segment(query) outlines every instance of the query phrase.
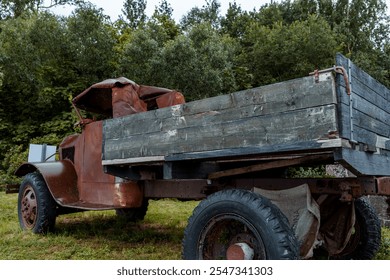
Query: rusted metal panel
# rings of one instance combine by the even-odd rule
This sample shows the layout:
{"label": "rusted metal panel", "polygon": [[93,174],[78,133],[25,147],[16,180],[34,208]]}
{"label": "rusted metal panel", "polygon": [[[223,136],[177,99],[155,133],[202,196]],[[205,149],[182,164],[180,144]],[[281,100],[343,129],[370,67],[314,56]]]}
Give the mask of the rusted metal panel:
{"label": "rusted metal panel", "polygon": [[360,197],[364,195],[372,195],[377,194],[377,183],[375,177],[363,177],[361,178],[312,178],[292,179],[270,178],[257,178],[249,179],[245,178],[239,179],[233,179],[225,181],[225,185],[239,188],[244,187],[248,189],[255,188],[259,188],[269,190],[280,190],[292,188],[304,184],[308,184],[312,194],[324,194],[339,195],[342,201],[350,201],[354,198]]}
{"label": "rusted metal panel", "polygon": [[192,199],[196,200],[205,198],[207,196],[209,188],[212,188],[207,180],[197,179],[191,180],[152,180],[144,182],[144,193],[145,197],[150,198],[169,198],[188,199]]}
{"label": "rusted metal panel", "polygon": [[112,115],[112,97],[111,95],[112,91],[111,89],[116,86],[122,86],[130,84],[132,85],[136,85],[135,82],[123,77],[115,79],[108,79],[104,81],[95,84],[90,87],[74,98],[72,102],[78,108],[88,111],[103,114],[108,116]]}
{"label": "rusted metal panel", "polygon": [[136,182],[120,180],[116,179],[115,177],[105,173],[101,162],[102,122],[91,122],[83,127],[83,134],[69,136],[62,142],[59,149],[60,153],[60,161],[33,164],[29,163],[20,166],[15,175],[22,176],[37,170],[41,173],[53,197],[59,205],[67,207],[92,210],[104,209],[141,207],[143,199],[143,194],[142,190]]}
{"label": "rusted metal panel", "polygon": [[70,160],[65,160],[61,161],[53,162],[37,163],[35,164],[27,163],[23,165],[14,173],[18,176],[22,176],[35,171],[38,170],[42,175],[53,197],[60,205],[65,206],[70,203],[73,203],[79,200],[79,194],[77,186],[77,175],[74,166]]}
{"label": "rusted metal panel", "polygon": [[142,189],[138,185],[136,182],[132,182],[128,182],[114,183],[104,183],[84,182],[80,187],[80,199],[81,200],[71,206],[76,207],[93,210],[103,209],[124,208],[128,208],[139,207],[142,205],[143,195]]}
{"label": "rusted metal panel", "polygon": [[115,118],[137,113],[147,111],[147,103],[141,100],[137,94],[136,89],[133,85],[129,84],[122,87],[114,87],[112,90],[112,97],[113,117]]}
{"label": "rusted metal panel", "polygon": [[74,149],[81,151],[75,160],[79,176],[78,185],[80,196],[79,201],[94,204],[95,209],[108,206],[117,207],[137,207],[141,206],[143,196],[141,191],[136,182],[124,181],[117,182],[114,176],[105,173],[101,161],[102,154],[101,150],[102,136],[102,122],[98,121],[86,125],[80,138],[79,145]]}
{"label": "rusted metal panel", "polygon": [[79,183],[89,182],[104,183],[114,183],[115,177],[109,175],[104,173],[103,168],[101,161],[102,129],[102,121],[98,121],[86,125],[81,136],[80,147],[76,147],[76,150],[80,150],[80,158],[75,159],[76,165],[80,165],[79,178],[80,178]]}
{"label": "rusted metal panel", "polygon": [[[118,117],[145,111],[151,109],[160,108],[184,103],[184,97],[181,93],[169,89],[151,86],[139,85],[135,83],[135,82],[123,77],[113,79],[109,79],[95,84],[90,87],[74,98],[72,102],[77,108],[88,111],[110,116]],[[170,95],[169,96],[162,98],[166,94]],[[155,101],[161,97],[160,101]]]}
{"label": "rusted metal panel", "polygon": [[19,192],[19,184],[7,184],[5,187],[5,192],[6,194],[17,193]]}
{"label": "rusted metal panel", "polygon": [[377,194],[380,195],[390,196],[390,177],[381,177],[376,179],[377,181],[377,188],[378,186]]}
{"label": "rusted metal panel", "polygon": [[156,99],[156,101],[158,108],[163,108],[176,105],[183,104],[185,103],[185,100],[183,94],[179,92],[175,91],[172,91],[160,96]]}

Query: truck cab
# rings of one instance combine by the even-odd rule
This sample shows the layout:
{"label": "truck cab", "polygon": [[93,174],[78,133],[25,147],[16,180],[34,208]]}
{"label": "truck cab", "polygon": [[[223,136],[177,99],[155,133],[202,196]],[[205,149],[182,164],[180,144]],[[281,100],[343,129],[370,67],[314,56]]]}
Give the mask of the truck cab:
{"label": "truck cab", "polygon": [[[102,163],[103,119],[120,118],[127,115],[144,112],[155,109],[184,103],[184,96],[179,92],[163,88],[139,85],[126,78],[122,77],[115,79],[109,79],[91,86],[73,99],[72,104],[79,119],[77,125],[81,127],[81,133],[68,136],[58,146],[59,160],[54,162],[26,163],[20,166],[14,174],[25,177],[19,189],[19,219],[21,227],[33,230],[35,232],[45,232],[54,227],[55,217],[59,214],[74,211],[116,209],[120,213],[128,212],[130,216],[134,216],[134,212],[145,211],[145,201],[142,188],[137,182],[126,180],[106,173]],[[94,117],[84,118],[83,110]],[[43,214],[41,209],[50,209]],[[51,207],[43,207],[44,203]]]}

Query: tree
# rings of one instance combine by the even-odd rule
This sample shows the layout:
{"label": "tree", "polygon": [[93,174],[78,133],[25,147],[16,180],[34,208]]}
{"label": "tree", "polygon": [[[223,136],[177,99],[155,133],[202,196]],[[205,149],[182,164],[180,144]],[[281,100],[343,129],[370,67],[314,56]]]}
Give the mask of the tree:
{"label": "tree", "polygon": [[167,42],[159,55],[153,62],[154,77],[159,76],[160,80],[159,84],[182,91],[188,101],[212,96],[223,93],[231,92],[237,89],[234,72],[234,65],[233,63],[237,45],[234,40],[226,36],[221,36],[209,23],[205,23],[194,26],[188,34],[180,35],[173,40]]}
{"label": "tree", "polygon": [[98,9],[94,6],[90,4],[85,4],[76,9],[72,15],[66,19],[66,23],[67,27],[66,32],[67,41],[68,41],[69,56],[63,60],[68,63],[71,70],[76,76],[76,81],[81,82],[83,87],[110,77],[116,72],[116,67],[117,55],[115,48],[117,41],[117,34],[110,22],[108,16],[104,15],[102,9]]}
{"label": "tree", "polygon": [[218,29],[220,25],[220,18],[219,14],[220,10],[220,5],[219,1],[215,0],[206,0],[206,4],[202,6],[202,8],[195,7],[190,10],[187,15],[183,16],[181,20],[181,25],[184,30],[188,29],[195,25],[206,22],[210,24],[213,28]]}
{"label": "tree", "polygon": [[[284,8],[283,3],[285,2],[279,3],[271,2],[270,4],[266,4],[261,7],[260,8],[258,12],[259,13],[253,13],[252,15],[256,20],[259,24],[269,27],[271,27],[277,22],[286,22],[286,13],[283,8]],[[290,5],[288,3],[288,1],[286,5]]]}
{"label": "tree", "polygon": [[113,76],[116,69],[116,55],[114,48],[116,41],[116,34],[113,30],[107,17],[99,10],[90,5],[80,5],[70,17],[66,18],[58,17],[46,12],[33,13],[0,22],[0,50],[1,70],[3,77],[0,89],[0,103],[8,105],[1,108],[0,113],[1,124],[0,130],[2,134],[0,145],[0,166],[2,170],[9,170],[7,160],[16,159],[11,153],[18,151],[25,151],[30,143],[44,143],[57,145],[65,135],[73,133],[73,125],[76,121],[71,111],[70,100],[91,84]]}
{"label": "tree", "polygon": [[366,1],[360,0],[355,0],[349,1],[343,0],[339,0],[334,3],[333,9],[328,8],[319,12],[324,13],[332,13],[323,17],[333,20],[332,26],[339,44],[343,47],[341,51],[358,65],[364,69],[384,84],[389,84],[389,80],[386,76],[387,69],[384,62],[388,60],[385,52],[387,43],[389,44],[390,25],[389,17],[386,12],[386,5],[384,1],[380,0],[370,0]]}
{"label": "tree", "polygon": [[[64,67],[66,63],[64,56],[67,46],[65,33],[64,22],[51,14],[43,12],[0,22],[1,29],[0,36],[0,59],[2,67],[3,82],[0,88],[0,103],[8,105],[1,108],[0,113],[1,124],[0,131],[2,136],[0,142],[0,173],[6,172],[13,173],[12,167],[19,162],[27,159],[21,157],[25,152],[29,143],[41,140],[48,144],[57,144],[63,136],[73,130],[73,120],[67,115],[61,115],[63,111],[70,112],[69,99],[71,95],[70,91],[66,86],[68,73]],[[48,136],[46,126],[55,119],[59,120]],[[41,137],[46,134],[45,139]],[[60,120],[59,116],[64,116]]]}
{"label": "tree", "polygon": [[159,6],[156,6],[154,13],[148,23],[148,26],[153,29],[155,29],[155,33],[159,34],[163,34],[167,37],[163,39],[165,40],[173,39],[180,34],[180,27],[178,26],[173,18],[173,10],[170,4],[166,0],[162,0],[159,4]]}
{"label": "tree", "polygon": [[125,0],[122,11],[125,17],[125,19],[124,19],[127,24],[131,29],[135,29],[144,24],[145,24],[147,17],[145,13],[147,2],[146,0]]}
{"label": "tree", "polygon": [[20,16],[26,12],[36,12],[40,11],[47,10],[56,6],[63,5],[78,5],[84,2],[84,0],[52,0],[48,1],[40,0],[2,0],[0,7],[0,20],[10,18],[16,18]]}
{"label": "tree", "polygon": [[165,17],[171,19],[172,19],[173,11],[173,9],[170,3],[169,3],[165,0],[161,0],[161,3],[160,1],[159,6],[156,6],[155,9],[154,15],[157,17]]}
{"label": "tree", "polygon": [[144,28],[133,31],[130,35],[128,41],[124,42],[123,48],[119,60],[119,71],[121,75],[125,76],[139,84],[156,84],[156,79],[159,78],[152,76],[152,65],[151,63],[156,57],[163,46],[163,42],[159,41],[163,36],[155,33],[153,29],[146,26]]}
{"label": "tree", "polygon": [[229,3],[229,7],[227,11],[225,16],[221,18],[221,31],[223,34],[227,34],[233,38],[241,38],[244,34],[252,19],[247,12],[242,10],[240,5],[239,5],[234,1],[233,3]]}
{"label": "tree", "polygon": [[[386,13],[386,6],[383,0],[305,0],[293,1],[287,0],[264,5],[260,9],[258,13],[250,13],[255,19],[257,26],[266,26],[272,30],[275,22],[280,22],[286,27],[301,22],[308,21],[312,16],[324,19],[333,34],[333,37],[339,47],[338,50],[350,58],[357,64],[384,83],[387,83],[380,75],[387,71],[378,69],[377,65],[382,65],[383,53],[384,47],[389,41],[390,28],[389,17]],[[242,42],[244,49],[253,47],[248,39]]]}
{"label": "tree", "polygon": [[272,83],[307,75],[307,73],[319,68],[326,68],[334,64],[334,56],[338,49],[335,35],[325,20],[320,17],[310,16],[306,21],[297,21],[290,25],[279,22],[270,27],[254,24],[251,26],[245,39],[246,46],[241,55],[243,62],[250,70],[254,77],[253,85],[256,86],[264,84]]}

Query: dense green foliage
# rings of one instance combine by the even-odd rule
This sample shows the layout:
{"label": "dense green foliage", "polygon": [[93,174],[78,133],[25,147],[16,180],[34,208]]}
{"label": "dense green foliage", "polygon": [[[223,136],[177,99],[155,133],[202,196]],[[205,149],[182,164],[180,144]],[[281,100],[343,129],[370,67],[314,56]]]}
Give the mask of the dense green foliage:
{"label": "dense green foliage", "polygon": [[178,24],[172,17],[172,9],[168,1],[162,0],[151,17],[145,16],[145,0],[124,0],[121,18],[114,22],[99,9],[83,0],[53,0],[50,5],[73,4],[76,8],[69,17],[60,17],[50,13],[41,0],[12,1],[5,0],[0,5],[0,185],[14,180],[11,175],[19,163],[26,159],[26,152],[29,143],[44,143],[57,145],[65,135],[73,133],[75,120],[71,109],[70,100],[90,85],[108,78],[125,76],[140,84],[146,84],[176,89],[183,92],[187,100],[192,100],[271,83],[306,75],[316,68],[326,68],[333,65],[336,52],[341,52],[386,85],[390,86],[390,55],[389,22],[384,1],[370,0],[314,0],[280,1],[262,6],[258,11],[244,11],[235,2],[231,3],[225,15],[221,15],[219,1],[207,0],[202,7],[193,7]]}

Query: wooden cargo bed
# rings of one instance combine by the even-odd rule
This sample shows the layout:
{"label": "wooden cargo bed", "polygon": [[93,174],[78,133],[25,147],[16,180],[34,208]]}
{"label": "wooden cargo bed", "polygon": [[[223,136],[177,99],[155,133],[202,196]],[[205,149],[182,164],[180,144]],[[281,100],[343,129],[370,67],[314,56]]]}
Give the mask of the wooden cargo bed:
{"label": "wooden cargo bed", "polygon": [[356,173],[364,175],[390,175],[390,164],[388,155],[390,148],[389,136],[390,128],[388,123],[390,108],[388,102],[389,90],[358,68],[343,56],[337,55],[337,65],[344,67],[349,74],[349,81],[352,91],[350,96],[347,92],[344,77],[331,71],[323,73],[318,76],[311,76],[196,101],[170,107],[107,120],[103,124],[103,165],[132,165],[186,161],[190,160],[205,161],[227,159],[236,160],[253,157],[260,157],[272,159],[275,155],[295,155],[309,156],[326,153],[331,153],[333,159],[340,162]]}

